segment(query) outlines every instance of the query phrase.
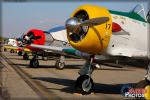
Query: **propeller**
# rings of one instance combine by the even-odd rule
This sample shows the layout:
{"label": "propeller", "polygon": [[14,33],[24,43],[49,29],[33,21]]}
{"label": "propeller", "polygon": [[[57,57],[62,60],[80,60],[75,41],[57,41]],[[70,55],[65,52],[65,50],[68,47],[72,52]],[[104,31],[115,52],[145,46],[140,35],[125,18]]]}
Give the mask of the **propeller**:
{"label": "propeller", "polygon": [[77,19],[79,18],[73,17],[71,18],[66,21],[65,26],[67,30],[68,35],[72,38],[73,41],[77,41],[81,40],[82,37],[83,39],[83,35],[85,36],[85,34],[84,34],[80,34],[84,27],[86,26],[90,27],[102,24],[107,22],[108,20],[109,22],[109,18],[107,17],[101,17],[93,18],[88,20],[84,20],[84,21]]}
{"label": "propeller", "polygon": [[33,40],[36,40],[42,38],[41,36],[35,36],[33,32],[29,32],[26,36],[25,34],[23,38],[23,43],[25,44],[29,44],[33,43]]}
{"label": "propeller", "polygon": [[79,25],[82,26],[90,26],[90,27],[102,24],[110,20],[109,19],[108,17],[97,17],[99,18],[95,18],[88,20],[86,20]]}

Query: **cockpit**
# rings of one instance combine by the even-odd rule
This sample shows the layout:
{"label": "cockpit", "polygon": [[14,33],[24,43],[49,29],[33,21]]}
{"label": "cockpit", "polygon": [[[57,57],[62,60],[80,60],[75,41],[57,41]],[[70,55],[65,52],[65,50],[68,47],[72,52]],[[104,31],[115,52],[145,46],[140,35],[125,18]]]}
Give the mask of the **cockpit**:
{"label": "cockpit", "polygon": [[66,31],[64,26],[58,26],[60,27],[56,27],[51,29],[47,31],[49,34],[48,33],[46,37],[47,39],[45,40],[49,40],[49,44],[50,43],[49,45],[54,45],[58,44],[56,45],[60,47],[68,46],[69,45],[67,41],[68,41],[67,38]]}
{"label": "cockpit", "polygon": [[146,21],[146,16],[144,8],[145,7],[141,4],[136,5],[130,12],[132,15],[132,16],[136,16],[137,19],[141,19],[142,21],[142,19]]}
{"label": "cockpit", "polygon": [[139,21],[146,22],[150,22],[150,10],[149,13],[148,12],[147,17],[145,13],[144,6],[141,4],[136,5],[130,12],[123,12],[110,10],[109,9],[110,13],[124,16],[134,19]]}

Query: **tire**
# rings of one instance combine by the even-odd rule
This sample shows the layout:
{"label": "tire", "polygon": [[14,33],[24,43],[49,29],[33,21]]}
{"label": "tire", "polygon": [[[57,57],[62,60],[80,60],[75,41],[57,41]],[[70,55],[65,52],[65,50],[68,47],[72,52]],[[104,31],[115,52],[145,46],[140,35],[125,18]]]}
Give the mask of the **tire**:
{"label": "tire", "polygon": [[80,93],[84,95],[89,94],[91,93],[93,89],[93,84],[94,86],[93,81],[90,77],[90,81],[87,88],[87,86],[86,86],[89,79],[89,76],[87,75],[82,75],[78,77],[75,85],[76,91],[76,92]]}
{"label": "tire", "polygon": [[62,70],[63,70],[63,69],[65,65],[65,63],[63,62],[58,62],[58,64],[57,69]]}
{"label": "tire", "polygon": [[14,49],[13,51],[11,48],[10,53],[14,53]]}
{"label": "tire", "polygon": [[19,51],[18,54],[18,56],[22,56],[22,51]]}
{"label": "tire", "polygon": [[57,69],[62,70],[63,70],[64,66],[65,66],[65,62],[61,62],[58,60],[57,60],[55,65]]}
{"label": "tire", "polygon": [[36,59],[31,59],[30,62],[30,67],[33,68],[38,68],[39,66],[39,61]]}
{"label": "tire", "polygon": [[4,52],[7,52],[7,50],[8,49],[4,48]]}
{"label": "tire", "polygon": [[46,57],[42,56],[42,60],[47,61],[48,59],[48,57]]}
{"label": "tire", "polygon": [[12,49],[12,53],[15,53],[14,49],[13,51]]}
{"label": "tire", "polygon": [[26,52],[23,56],[23,60],[29,60],[29,56]]}

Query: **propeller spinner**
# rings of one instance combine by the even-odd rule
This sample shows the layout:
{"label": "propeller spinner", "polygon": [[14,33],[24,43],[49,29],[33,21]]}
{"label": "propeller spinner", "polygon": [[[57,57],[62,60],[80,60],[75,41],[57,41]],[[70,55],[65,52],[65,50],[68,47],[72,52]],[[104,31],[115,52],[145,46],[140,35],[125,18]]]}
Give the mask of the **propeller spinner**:
{"label": "propeller spinner", "polygon": [[86,27],[90,27],[102,24],[107,22],[108,20],[109,22],[109,18],[107,17],[101,17],[89,19],[90,20],[81,21],[75,17],[71,17],[73,18],[68,19],[66,22],[65,26],[67,30],[67,32],[69,36],[73,41],[77,42],[83,38],[84,37],[82,36],[86,34],[81,34],[79,33]]}

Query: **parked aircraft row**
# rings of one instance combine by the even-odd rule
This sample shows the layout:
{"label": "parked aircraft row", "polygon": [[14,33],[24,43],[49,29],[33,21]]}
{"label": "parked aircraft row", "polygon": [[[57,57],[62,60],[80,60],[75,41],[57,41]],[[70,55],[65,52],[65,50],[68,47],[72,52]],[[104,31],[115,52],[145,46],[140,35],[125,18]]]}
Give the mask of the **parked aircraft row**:
{"label": "parked aircraft row", "polygon": [[[22,39],[23,48],[27,48],[31,50],[34,55],[30,62],[30,67],[36,67],[40,65],[38,61],[37,56],[41,55],[44,56],[55,55],[53,56],[59,55],[60,59],[56,61],[56,66],[59,66],[60,69],[64,67],[64,56],[78,57],[82,58],[86,60],[86,62],[79,72],[80,76],[76,79],[76,90],[83,94],[90,93],[93,88],[93,81],[91,77],[94,68],[93,67],[94,63],[102,62],[110,60],[122,60],[126,61],[129,59],[137,59],[141,60],[150,61],[150,41],[149,22],[150,16],[149,12],[146,17],[144,9],[142,5],[138,5],[133,9],[129,12],[125,12],[109,10],[107,8],[93,5],[84,5],[77,8],[66,22],[64,26],[55,28],[48,31],[45,31],[34,29],[31,30],[24,35]],[[141,87],[145,87],[150,84],[150,63],[149,63],[146,76],[142,84],[140,83]]]}

